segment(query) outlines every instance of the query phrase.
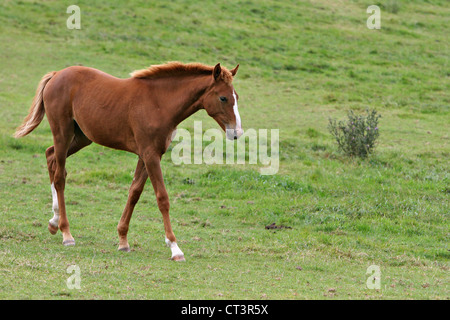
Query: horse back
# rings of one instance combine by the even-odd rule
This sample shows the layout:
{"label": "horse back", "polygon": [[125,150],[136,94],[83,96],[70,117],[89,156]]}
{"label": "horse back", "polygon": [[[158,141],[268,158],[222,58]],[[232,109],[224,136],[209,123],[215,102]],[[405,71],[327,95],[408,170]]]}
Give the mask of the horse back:
{"label": "horse back", "polygon": [[120,79],[96,69],[80,66],[72,66],[59,71],[46,86],[44,93],[44,104],[49,121],[55,121],[74,120],[89,139],[99,144],[118,149],[135,152],[133,140],[134,135],[132,125],[129,121],[130,107],[138,103],[139,92],[143,90],[134,79]]}

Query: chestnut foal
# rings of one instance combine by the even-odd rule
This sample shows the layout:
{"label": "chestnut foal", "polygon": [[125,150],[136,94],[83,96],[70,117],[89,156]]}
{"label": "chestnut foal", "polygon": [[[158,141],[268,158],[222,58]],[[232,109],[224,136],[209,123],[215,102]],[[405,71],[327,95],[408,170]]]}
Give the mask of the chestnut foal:
{"label": "chestnut foal", "polygon": [[46,74],[39,83],[29,114],[15,133],[16,138],[25,136],[38,126],[46,113],[52,131],[54,144],[46,150],[46,155],[53,199],[53,218],[49,220],[48,228],[51,234],[55,234],[59,228],[63,236],[63,244],[67,246],[76,244],[70,232],[64,197],[66,172],[65,168],[66,158],[94,142],[105,146],[138,154],[139,158],[125,208],[117,228],[119,236],[119,250],[129,251],[130,247],[127,240],[127,234],[133,210],[138,201],[148,177],[152,182],[159,209],[162,213],[165,231],[165,240],[172,252],[172,260],[184,262],[184,255],[178,246],[171,225],[169,215],[169,199],[164,183],[160,165],[161,158],[167,149],[178,124],[200,109],[204,109],[225,130],[227,139],[238,139],[243,132],[237,106],[238,96],[231,83],[240,65],[229,71],[218,64],[212,67],[197,63],[186,64],[173,62],[163,65],[156,65],[132,73],[130,78],[120,79],[95,69],[78,66],[73,66],[59,71]]}

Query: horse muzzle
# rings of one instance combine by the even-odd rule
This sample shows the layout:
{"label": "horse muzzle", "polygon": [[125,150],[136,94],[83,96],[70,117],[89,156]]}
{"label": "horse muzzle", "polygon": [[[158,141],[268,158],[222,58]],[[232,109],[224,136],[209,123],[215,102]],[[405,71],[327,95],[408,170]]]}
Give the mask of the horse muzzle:
{"label": "horse muzzle", "polygon": [[233,129],[227,128],[226,131],[226,138],[230,140],[235,140],[242,136],[242,135],[244,132],[242,128]]}

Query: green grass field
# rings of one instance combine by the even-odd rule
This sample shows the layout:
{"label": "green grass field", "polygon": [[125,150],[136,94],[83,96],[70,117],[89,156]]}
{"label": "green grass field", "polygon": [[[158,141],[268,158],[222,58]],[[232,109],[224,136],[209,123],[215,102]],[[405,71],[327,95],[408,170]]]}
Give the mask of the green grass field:
{"label": "green grass field", "polygon": [[[81,10],[81,30],[69,30],[66,26],[68,1],[7,1],[0,2],[0,299],[449,299],[450,108],[448,20],[450,9],[446,0],[383,1],[231,1],[227,2],[145,1],[76,1]],[[170,262],[170,250],[165,246],[163,223],[149,181],[131,219],[129,237],[132,253],[118,252],[117,224],[122,213],[138,156],[93,145],[67,159],[66,205],[72,233],[77,243],[75,247],[63,247],[61,233],[51,237],[46,224],[52,216],[50,188],[44,152],[53,142],[47,119],[30,135],[18,141],[11,136],[28,111],[39,80],[46,72],[76,65],[95,67],[118,77],[128,77],[131,71],[173,60],[241,67],[233,84],[239,94],[240,112],[244,129],[280,129],[280,168],[276,175],[260,176],[259,165],[174,165],[169,151],[163,158],[162,167],[171,202],[171,222],[187,261],[183,263]],[[327,126],[329,117],[343,119],[349,109],[362,113],[368,106],[380,112],[380,139],[374,154],[365,160],[350,159],[339,153]],[[381,7],[381,30],[369,30],[366,25],[368,5],[377,4]],[[195,121],[203,121],[203,130],[219,126],[202,110],[178,126],[191,130]],[[366,269],[375,264],[381,271],[380,289],[368,289]],[[80,267],[81,289],[70,289],[66,284],[69,265]],[[269,230],[264,227],[272,223],[292,228]]]}

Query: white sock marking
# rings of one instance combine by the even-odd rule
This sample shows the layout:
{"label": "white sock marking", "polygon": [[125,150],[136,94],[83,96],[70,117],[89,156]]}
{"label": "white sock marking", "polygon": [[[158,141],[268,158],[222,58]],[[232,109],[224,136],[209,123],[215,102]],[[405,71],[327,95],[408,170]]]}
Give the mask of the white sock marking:
{"label": "white sock marking", "polygon": [[52,196],[52,200],[53,202],[52,207],[54,215],[52,219],[49,220],[49,223],[55,227],[58,227],[59,219],[59,206],[57,197],[57,193],[53,182],[51,185]]}
{"label": "white sock marking", "polygon": [[167,245],[168,245],[172,252],[172,258],[176,257],[177,256],[184,256],[184,253],[181,251],[176,242],[171,242],[169,239],[165,238],[165,241]]}

